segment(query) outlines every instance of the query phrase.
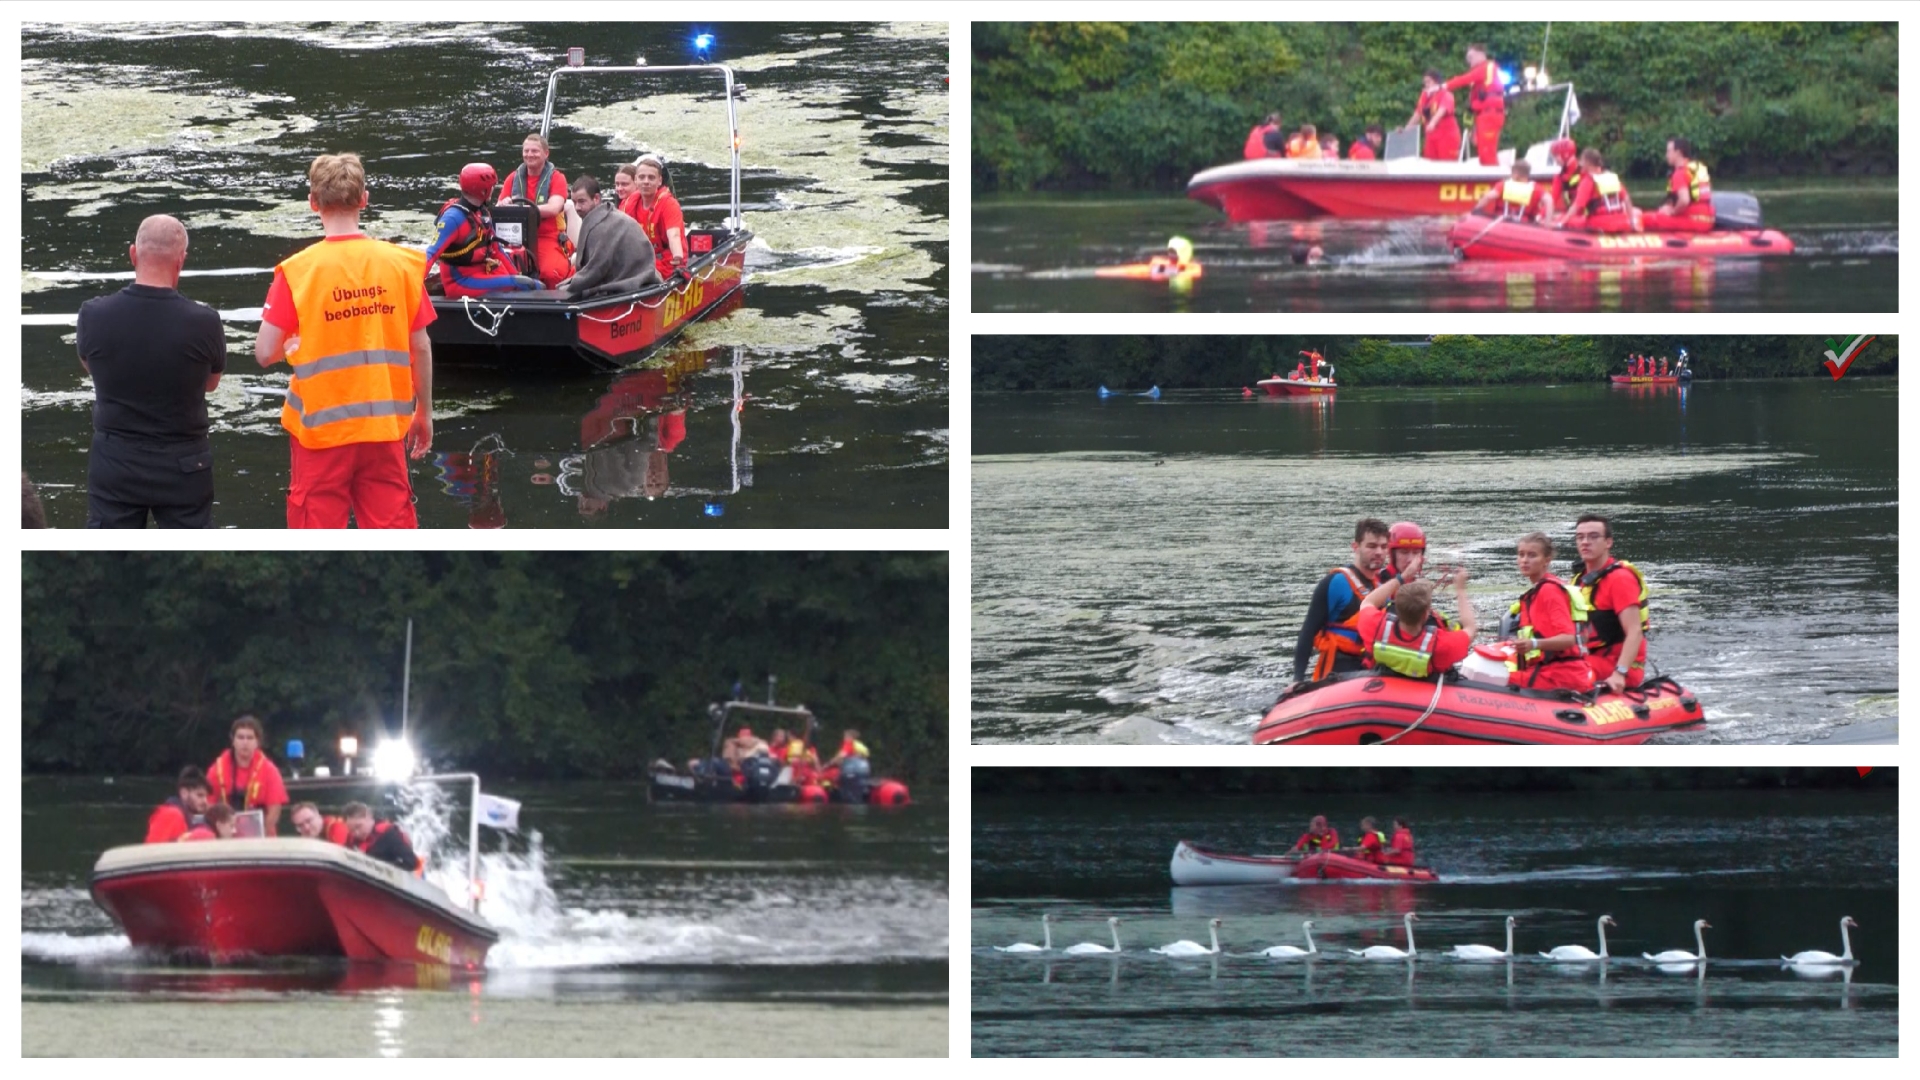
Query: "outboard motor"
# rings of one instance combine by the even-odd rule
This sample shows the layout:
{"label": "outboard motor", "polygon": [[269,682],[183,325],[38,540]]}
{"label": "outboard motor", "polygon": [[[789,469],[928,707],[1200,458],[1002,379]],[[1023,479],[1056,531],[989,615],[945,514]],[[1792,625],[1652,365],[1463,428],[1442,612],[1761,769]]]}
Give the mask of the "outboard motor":
{"label": "outboard motor", "polygon": [[763,795],[772,787],[780,769],[779,765],[768,756],[756,754],[742,762],[740,768],[747,790],[757,795]]}
{"label": "outboard motor", "polygon": [[1714,191],[1712,198],[1712,204],[1715,215],[1715,228],[1729,230],[1763,228],[1761,211],[1757,198],[1748,193]]}

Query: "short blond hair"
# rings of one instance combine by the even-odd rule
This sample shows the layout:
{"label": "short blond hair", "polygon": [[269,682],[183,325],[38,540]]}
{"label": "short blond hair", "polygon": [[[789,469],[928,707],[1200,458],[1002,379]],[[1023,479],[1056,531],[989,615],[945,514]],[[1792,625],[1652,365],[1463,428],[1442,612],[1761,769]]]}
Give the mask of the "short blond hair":
{"label": "short blond hair", "polygon": [[359,209],[366,192],[364,167],[358,154],[348,152],[339,154],[324,154],[315,158],[310,166],[308,176],[312,198],[321,210]]}
{"label": "short blond hair", "polygon": [[548,140],[544,135],[539,132],[530,132],[522,141],[523,147],[526,141],[533,141],[538,143],[544,151],[550,152],[551,148]]}
{"label": "short blond hair", "polygon": [[1395,594],[1394,603],[1395,612],[1403,623],[1423,624],[1432,607],[1433,585],[1426,581],[1414,581],[1402,585]]}

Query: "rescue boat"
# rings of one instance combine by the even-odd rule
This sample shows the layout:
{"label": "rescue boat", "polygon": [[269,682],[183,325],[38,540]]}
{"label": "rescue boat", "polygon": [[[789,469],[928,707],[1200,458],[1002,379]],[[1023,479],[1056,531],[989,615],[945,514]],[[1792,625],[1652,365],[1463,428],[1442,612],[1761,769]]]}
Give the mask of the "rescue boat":
{"label": "rescue boat", "polygon": [[1269,397],[1301,397],[1333,395],[1337,390],[1337,385],[1331,378],[1317,379],[1292,379],[1276,375],[1267,379],[1260,380],[1255,384],[1264,390]]}
{"label": "rescue boat", "polygon": [[[697,321],[726,314],[740,304],[743,294],[745,253],[753,238],[741,215],[740,141],[735,113],[736,88],[732,69],[719,64],[684,66],[566,67],[551,72],[540,132],[549,133],[559,78],[568,74],[635,74],[645,76],[691,73],[717,74],[724,82],[731,157],[730,213],[719,226],[687,227],[687,273],[638,291],[590,298],[569,299],[553,291],[502,293],[481,297],[431,296],[437,317],[428,329],[437,361],[549,367],[557,355],[570,354],[595,367],[608,370],[629,367],[646,359]],[[539,219],[532,205],[522,201],[494,208],[495,226],[503,243],[530,248]],[[438,287],[438,274],[429,274],[429,293]]]}
{"label": "rescue boat", "polygon": [[1659,734],[1699,727],[1706,716],[1698,700],[1671,678],[1661,676],[1622,693],[1581,694],[1572,691],[1515,689],[1493,681],[1466,680],[1450,674],[1438,682],[1365,671],[1345,673],[1290,689],[1268,710],[1252,735],[1254,744],[1369,744],[1390,741],[1406,745],[1511,744],[1640,744]]}
{"label": "rescue boat", "polygon": [[477,912],[466,910],[436,886],[397,867],[329,842],[299,838],[258,838],[121,846],[102,853],[89,878],[92,897],[122,928],[133,946],[220,963],[251,957],[342,957],[354,960],[395,961],[478,968],[500,934]]}
{"label": "rescue boat", "polygon": [[655,802],[742,803],[830,803],[899,807],[910,804],[910,789],[903,782],[889,778],[849,775],[837,768],[821,772],[822,782],[797,783],[792,767],[763,754],[747,758],[738,769],[729,768],[719,756],[724,734],[742,716],[762,715],[799,726],[805,740],[810,738],[817,721],[809,709],[735,700],[709,706],[714,728],[708,758],[691,762],[685,771],[662,757],[649,767],[648,798]]}
{"label": "rescue boat", "polygon": [[1304,855],[1240,855],[1224,853],[1183,840],[1178,841],[1171,860],[1171,877],[1176,886],[1256,885],[1335,880],[1375,880],[1418,883],[1438,882],[1439,876],[1429,867],[1385,866],[1333,852]]}
{"label": "rescue boat", "polygon": [[1767,257],[1792,255],[1795,245],[1785,234],[1773,229],[1719,229],[1703,233],[1595,233],[1551,228],[1528,222],[1497,220],[1469,215],[1450,228],[1447,242],[1457,258],[1469,260],[1611,262],[1669,258]]}
{"label": "rescue boat", "polygon": [[1609,377],[1612,385],[1636,385],[1675,384],[1683,380],[1680,376],[1675,375],[1663,376],[1637,376],[1616,375]]}

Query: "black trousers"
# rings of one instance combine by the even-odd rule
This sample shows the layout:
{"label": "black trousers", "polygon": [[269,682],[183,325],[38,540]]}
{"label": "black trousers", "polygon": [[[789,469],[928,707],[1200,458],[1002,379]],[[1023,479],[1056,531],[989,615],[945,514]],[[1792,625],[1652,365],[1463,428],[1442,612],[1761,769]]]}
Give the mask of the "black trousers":
{"label": "black trousers", "polygon": [[213,481],[211,444],[204,439],[175,442],[152,442],[95,432],[88,460],[88,528],[145,528],[149,515],[160,528],[212,528]]}

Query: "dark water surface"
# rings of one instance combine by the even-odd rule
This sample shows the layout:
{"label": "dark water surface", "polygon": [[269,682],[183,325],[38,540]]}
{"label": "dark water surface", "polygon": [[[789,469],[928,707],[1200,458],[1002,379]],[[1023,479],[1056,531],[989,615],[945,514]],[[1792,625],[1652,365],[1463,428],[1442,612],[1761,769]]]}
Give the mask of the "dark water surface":
{"label": "dark water surface", "polygon": [[[24,787],[23,922],[24,1053],[31,1055],[232,1054],[233,1014],[208,1003],[248,1003],[248,1043],[281,1054],[548,1056],[651,1054],[946,1054],[948,973],[947,805],[942,790],[915,791],[919,803],[893,812],[861,807],[649,807],[638,784],[497,784],[498,793],[523,800],[522,825],[539,838],[484,839],[485,915],[503,932],[483,973],[471,976],[423,966],[277,961],[243,969],[182,967],[136,953],[87,894],[87,874],[101,850],[140,839],[150,807],[168,792],[166,781],[126,777],[116,782],[29,778]],[[455,839],[436,846],[435,869],[465,879],[464,816]],[[427,810],[405,822],[415,838],[443,833],[445,820]]]}
{"label": "dark water surface", "polygon": [[[1179,197],[1012,195],[977,199],[973,206],[972,285],[975,311],[1733,311],[1890,312],[1898,310],[1897,184],[1887,179],[1733,183],[1760,196],[1768,225],[1786,232],[1797,245],[1794,256],[1768,260],[1652,260],[1635,266],[1577,267],[1553,263],[1455,263],[1445,237],[1453,219],[1232,223],[1206,205]],[[1206,273],[1187,294],[1148,282],[1093,279],[1095,267],[1140,262],[1177,234],[1190,238]],[[1291,249],[1298,244],[1319,244],[1329,261],[1314,268],[1292,264]],[[1636,194],[1636,203],[1654,205],[1650,190]]]}
{"label": "dark water surface", "polygon": [[[1635,794],[1596,796],[1325,797],[1279,805],[1272,799],[980,799],[973,805],[973,1051],[976,1055],[1561,1056],[1885,1056],[1898,1054],[1897,798],[1890,794],[1767,793]],[[1347,830],[1360,815],[1404,814],[1416,821],[1419,859],[1442,874],[1439,884],[1171,888],[1166,863],[1181,837],[1240,851],[1284,850],[1316,812]],[[1121,957],[1013,957],[991,946],[1040,940],[1040,914],[1055,915],[1055,945],[1107,940],[1105,918],[1121,917]],[[1778,956],[1815,948],[1840,953],[1839,918],[1851,915],[1856,970],[1783,969]],[[1612,914],[1607,965],[1549,963],[1535,953],[1568,943],[1596,949],[1595,920]],[[1708,964],[1668,972],[1639,959],[1642,952],[1693,948],[1692,922],[1705,917]],[[1458,943],[1503,946],[1505,916],[1517,917],[1514,962],[1469,963],[1438,955]],[[1181,938],[1207,944],[1207,919],[1222,918],[1220,957],[1175,961],[1145,951]],[[1359,961],[1345,952],[1383,943],[1405,948],[1402,917],[1416,912],[1416,962]],[[1248,956],[1274,944],[1299,944],[1306,918],[1324,955],[1313,963]]]}
{"label": "dark water surface", "polygon": [[[603,376],[583,366],[541,371],[441,367],[436,371],[435,456],[412,467],[421,525],[430,527],[579,526],[945,527],[947,516],[947,37],[945,24],[839,25],[717,25],[714,57],[740,72],[744,218],[754,232],[743,308],[695,328],[645,370]],[[423,246],[461,164],[484,159],[505,173],[525,131],[538,129],[547,76],[569,45],[586,45],[590,64],[691,63],[683,24],[467,25],[28,26],[23,35],[24,196],[23,456],[57,527],[82,525],[91,385],[75,360],[72,316],[82,302],[130,281],[125,252],[140,219],[156,211],[179,215],[192,234],[183,292],[224,312],[230,372],[211,396],[218,526],[282,525],[288,449],[277,415],[287,369],[259,370],[250,349],[273,265],[319,236],[306,202],[305,167],[316,153],[352,148],[367,160],[370,178],[369,234]],[[643,149],[664,152],[691,225],[726,215],[726,113],[709,80],[565,81],[554,110],[554,163],[570,176],[602,176]]]}
{"label": "dark water surface", "polygon": [[1897,537],[1898,466],[1887,433],[1898,428],[1895,380],[1702,382],[1688,390],[1594,386],[1342,390],[1336,402],[1245,400],[1233,391],[1173,392],[1158,402],[1077,392],[975,395],[973,638],[973,739],[990,742],[1135,741],[1242,742],[1290,678],[1295,634],[1317,578],[1347,559],[1356,518],[1417,521],[1429,531],[1429,566],[1465,565],[1484,642],[1522,586],[1512,556],[1517,537],[1542,529],[1560,546],[1554,572],[1568,568],[1573,520],[1591,510],[1613,518],[1616,556],[1634,561],[1650,580],[1650,662],[1700,696],[1708,728],[1664,737],[1671,742],[1790,742],[1897,711],[1897,640],[1873,628],[1896,618],[1895,591],[1883,577]]}

